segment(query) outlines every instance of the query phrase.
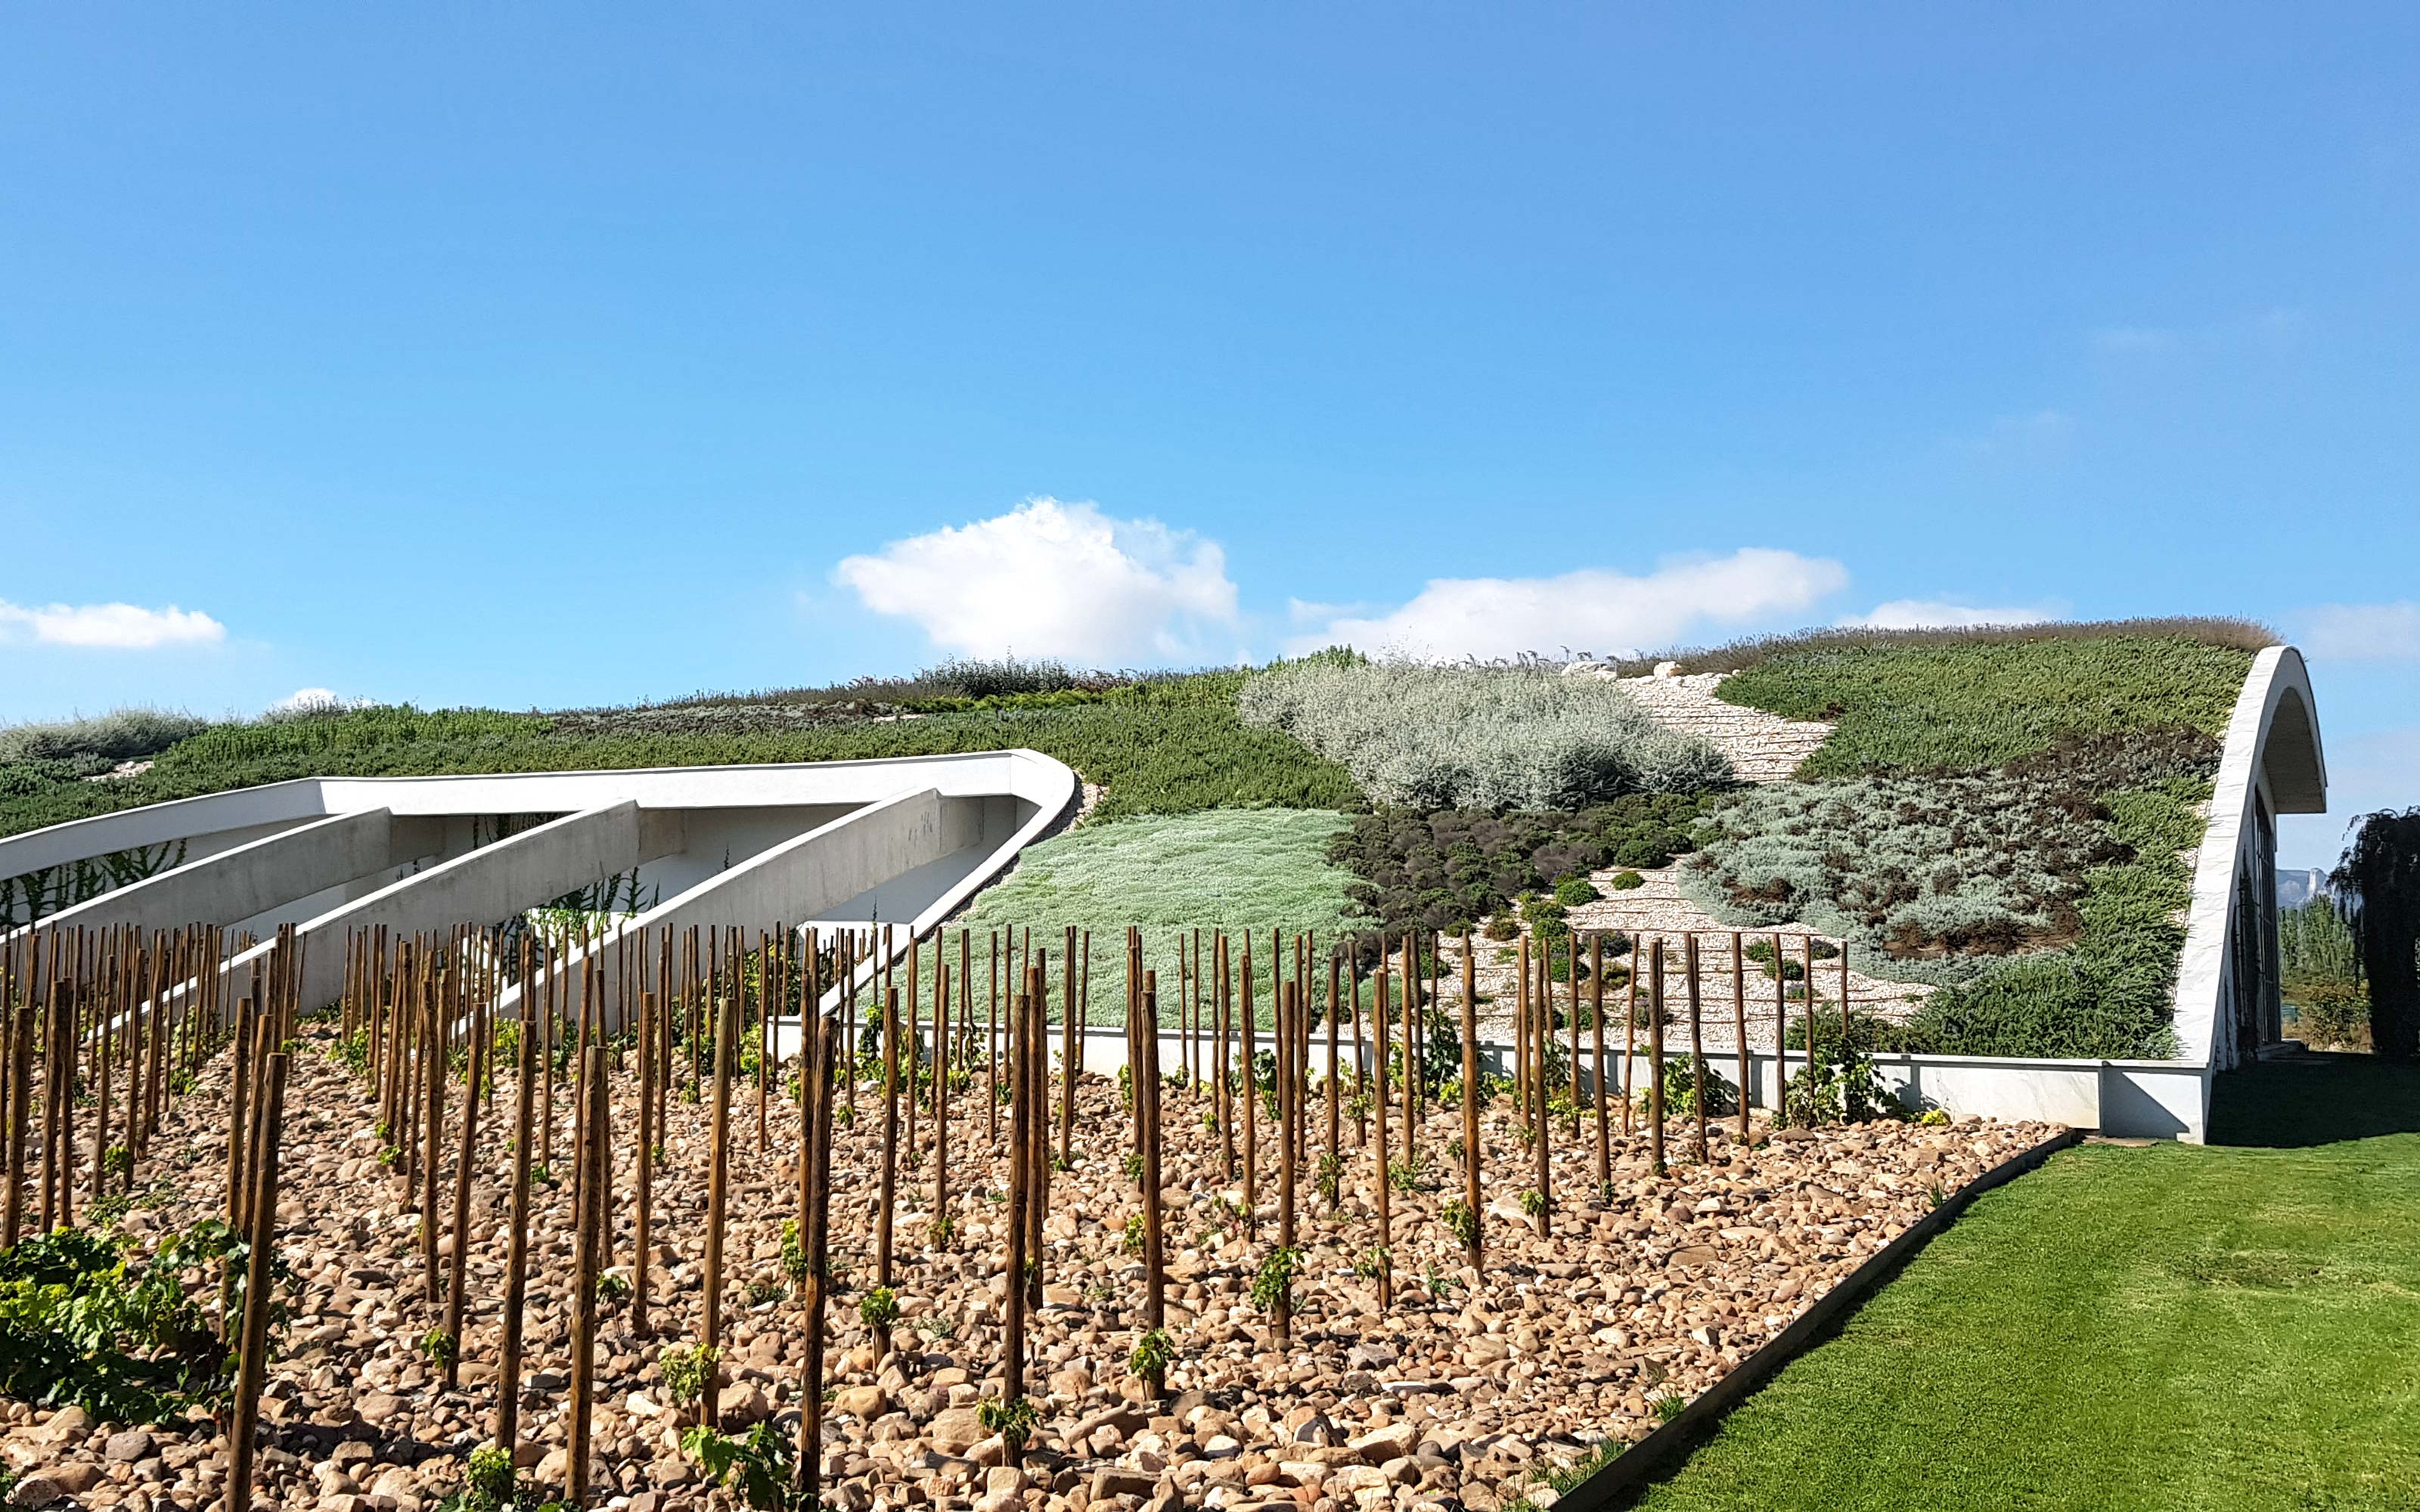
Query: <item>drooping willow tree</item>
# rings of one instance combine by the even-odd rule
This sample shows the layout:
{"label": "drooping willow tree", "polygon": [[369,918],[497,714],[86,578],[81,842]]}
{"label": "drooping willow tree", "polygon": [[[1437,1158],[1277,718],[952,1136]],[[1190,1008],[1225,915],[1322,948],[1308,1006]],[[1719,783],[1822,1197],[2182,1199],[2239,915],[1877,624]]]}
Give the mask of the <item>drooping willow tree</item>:
{"label": "drooping willow tree", "polygon": [[2409,1059],[2420,1051],[2420,807],[2400,811],[2381,810],[2356,818],[2353,838],[2330,877],[2337,907],[2357,942],[2363,973],[2368,980],[2373,1046],[2379,1055]]}

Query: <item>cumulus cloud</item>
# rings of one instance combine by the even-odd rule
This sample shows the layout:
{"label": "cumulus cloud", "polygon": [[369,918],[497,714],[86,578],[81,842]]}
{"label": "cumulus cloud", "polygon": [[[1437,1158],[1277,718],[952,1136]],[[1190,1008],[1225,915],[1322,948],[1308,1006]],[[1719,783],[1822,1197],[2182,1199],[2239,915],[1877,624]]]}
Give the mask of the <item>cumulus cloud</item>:
{"label": "cumulus cloud", "polygon": [[2301,646],[2312,656],[2343,659],[2420,659],[2420,603],[2408,600],[2388,604],[2322,606],[2302,616]]}
{"label": "cumulus cloud", "polygon": [[1626,655],[1703,637],[1709,628],[1741,630],[1781,613],[1799,611],[1847,585],[1848,574],[1838,562],[1772,548],[1744,548],[1723,558],[1675,561],[1641,577],[1595,567],[1547,578],[1433,579],[1409,603],[1381,616],[1338,616],[1317,633],[1294,637],[1289,649],[1298,653],[1338,643],[1427,657],[1510,657],[1528,651],[1551,655],[1566,647],[1605,656]]}
{"label": "cumulus cloud", "polygon": [[122,603],[72,606],[55,603],[45,606],[21,606],[0,599],[0,640],[29,640],[38,643],[86,648],[151,649],[167,646],[216,644],[225,639],[225,627],[205,612],[184,610],[173,605],[156,609]]}
{"label": "cumulus cloud", "polygon": [[1885,602],[1867,613],[1843,616],[1836,622],[1839,625],[1891,629],[1912,629],[1991,625],[2017,625],[2042,623],[2055,617],[2051,609],[2027,607],[1971,607],[1945,600],[1901,599]]}
{"label": "cumulus cloud", "polygon": [[324,712],[370,706],[372,701],[362,699],[345,699],[327,687],[308,687],[300,689],[270,704],[265,713],[271,716]]}
{"label": "cumulus cloud", "polygon": [[1121,519],[1106,516],[1095,503],[1039,497],[1000,516],[893,542],[876,554],[849,556],[836,566],[833,579],[874,612],[911,620],[942,650],[964,654],[1051,656],[1098,665],[1199,657],[1204,629],[1238,624],[1237,588],[1226,576],[1223,551],[1216,543],[1149,518]]}

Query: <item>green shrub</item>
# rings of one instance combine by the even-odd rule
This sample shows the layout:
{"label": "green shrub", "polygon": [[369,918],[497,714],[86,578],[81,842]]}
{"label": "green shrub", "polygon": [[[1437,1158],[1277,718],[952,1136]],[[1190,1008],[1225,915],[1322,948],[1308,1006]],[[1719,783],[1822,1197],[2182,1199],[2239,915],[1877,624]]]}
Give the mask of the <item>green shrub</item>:
{"label": "green shrub", "polygon": [[1703,849],[1681,872],[1683,893],[1727,923],[1751,928],[1797,922],[1862,944],[1867,965],[1910,980],[1949,983],[1974,977],[1987,960],[2071,937],[2084,875],[2091,868],[2132,858],[2094,802],[2056,784],[1993,773],[1927,778],[1863,778],[1838,781],[1772,784],[1726,800],[1705,822]]}
{"label": "green shrub", "polygon": [[1566,907],[1575,907],[1598,901],[1603,896],[1596,887],[1584,877],[1569,877],[1556,884],[1553,892],[1554,901]]}
{"label": "green shrub", "polygon": [[2294,1032],[2311,1047],[2367,1051],[2371,1048],[2370,1006],[2367,991],[2362,984],[2348,980],[2326,978],[2288,978],[2284,985],[2283,997],[2293,1012]]}
{"label": "green shrub", "polygon": [[119,763],[152,756],[209,727],[207,721],[191,716],[144,707],[128,707],[100,717],[54,722],[0,726],[0,769],[22,763],[54,763],[75,777],[97,775]]}
{"label": "green shrub", "polygon": [[[1502,912],[1512,899],[1612,865],[1660,866],[1695,847],[1691,830],[1714,797],[1701,794],[1640,794],[1573,812],[1494,812],[1465,808],[1431,811],[1391,807],[1355,818],[1330,847],[1330,858],[1363,879],[1347,889],[1356,908],[1391,933],[1413,927],[1456,933]],[[1489,937],[1510,939],[1513,934],[1491,924]]]}
{"label": "green shrub", "polygon": [[880,1328],[888,1327],[897,1322],[899,1311],[894,1288],[878,1285],[861,1299],[859,1309],[861,1321],[872,1327]]}
{"label": "green shrub", "polygon": [[1732,780],[1728,760],[1708,741],[1673,733],[1653,720],[1612,683],[1594,678],[1567,678],[1538,669],[1362,662],[1316,657],[1264,669],[1246,681],[1238,702],[1247,722],[1288,733],[1313,749],[1345,764],[1367,791],[1381,802],[1424,808],[1568,809],[1637,792],[1687,792]]}
{"label": "green shrub", "polygon": [[[166,1421],[195,1406],[220,1406],[232,1386],[237,1362],[202,1306],[188,1295],[182,1275],[191,1268],[235,1277],[226,1301],[231,1310],[242,1308],[249,1247],[223,1222],[209,1220],[166,1239],[146,1261],[132,1262],[115,1238],[72,1227],[28,1236],[0,1255],[0,1393],[48,1406],[79,1405],[96,1418],[151,1423]],[[271,1339],[283,1328],[294,1278],[282,1258],[272,1258]]]}
{"label": "green shrub", "polygon": [[[1664,1083],[1665,1114],[1669,1118],[1693,1118],[1697,1109],[1698,1092],[1692,1061],[1685,1056],[1667,1057]],[[1710,1061],[1707,1067],[1707,1117],[1718,1117],[1736,1109],[1736,1089]],[[1652,1098],[1648,1071],[1638,1072],[1634,1097],[1638,1109],[1645,1111]]]}
{"label": "green shrub", "polygon": [[1250,1285],[1250,1295],[1255,1306],[1264,1313],[1275,1313],[1280,1306],[1290,1304],[1294,1281],[1299,1273],[1302,1256],[1301,1249],[1281,1246],[1271,1250],[1256,1273]]}
{"label": "green shrub", "polygon": [[700,1401],[713,1374],[719,1351],[698,1345],[666,1348],[659,1356],[657,1364],[671,1403],[676,1407],[688,1407]]}
{"label": "green shrub", "polygon": [[1132,1374],[1147,1379],[1160,1377],[1176,1362],[1177,1354],[1173,1340],[1165,1328],[1155,1328],[1146,1332],[1130,1353],[1129,1369]]}
{"label": "green shrub", "polygon": [[2174,861],[2100,869],[2088,875],[2078,907],[2083,931],[2073,948],[1995,962],[1969,981],[1936,993],[1899,1033],[1899,1047],[1918,1052],[1979,1055],[2165,1059],[2175,1053],[2176,1041],[2169,1016],[2184,931],[2177,917],[2190,899],[2189,873]]}
{"label": "green shrub", "polygon": [[467,1461],[460,1503],[461,1512],[497,1512],[516,1500],[517,1475],[512,1452],[502,1444],[489,1443],[473,1448]]}
{"label": "green shrub", "polygon": [[795,1483],[795,1450],[790,1437],[768,1421],[752,1425],[746,1435],[735,1438],[702,1426],[689,1427],[681,1436],[682,1449],[702,1468],[708,1482],[733,1491],[746,1505],[763,1512],[802,1512],[814,1504]]}
{"label": "green shrub", "polygon": [[1609,879],[1609,886],[1616,891],[1635,890],[1644,886],[1644,877],[1636,870],[1623,870]]}

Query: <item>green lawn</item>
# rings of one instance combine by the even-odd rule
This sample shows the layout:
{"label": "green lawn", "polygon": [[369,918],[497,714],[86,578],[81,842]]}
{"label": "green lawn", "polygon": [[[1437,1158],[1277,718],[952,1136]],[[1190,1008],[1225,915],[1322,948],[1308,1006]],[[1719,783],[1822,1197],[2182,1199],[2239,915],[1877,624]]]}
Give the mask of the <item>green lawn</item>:
{"label": "green lawn", "polygon": [[[1328,843],[1350,821],[1334,810],[1273,809],[1132,818],[1108,824],[1089,823],[1024,851],[1009,878],[978,895],[967,916],[945,926],[952,938],[962,926],[975,932],[979,988],[986,991],[988,933],[995,928],[1032,928],[1035,948],[1050,950],[1055,995],[1065,925],[1092,932],[1090,1021],[1121,1023],[1125,998],[1125,931],[1131,924],[1145,931],[1145,966],[1158,975],[1163,1020],[1175,1023],[1180,930],[1189,947],[1191,930],[1252,931],[1256,1012],[1265,1024],[1271,1004],[1268,945],[1272,927],[1282,930],[1289,953],[1296,933],[1313,933],[1325,946],[1345,928],[1349,874],[1326,861]],[[1315,993],[1325,994],[1325,964],[1314,966]],[[1240,975],[1242,944],[1237,940],[1235,967]]]}
{"label": "green lawn", "polygon": [[1829,1339],[1785,1369],[1637,1505],[1657,1509],[2119,1509],[2420,1508],[2420,1072],[2353,1057],[2316,1057],[2223,1077],[2214,1146],[2079,1147],[1978,1202]]}

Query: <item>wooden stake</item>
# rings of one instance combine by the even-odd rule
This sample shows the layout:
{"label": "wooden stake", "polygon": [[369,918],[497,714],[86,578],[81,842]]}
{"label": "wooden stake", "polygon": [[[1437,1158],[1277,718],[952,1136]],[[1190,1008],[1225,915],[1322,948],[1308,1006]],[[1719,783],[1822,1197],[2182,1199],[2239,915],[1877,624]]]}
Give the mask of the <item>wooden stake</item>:
{"label": "wooden stake", "polygon": [[1734,995],[1734,1028],[1737,1050],[1738,1104],[1736,1112],[1736,1131],[1739,1139],[1744,1145],[1749,1135],[1749,1094],[1752,1072],[1747,1036],[1745,988],[1745,962],[1741,933],[1734,930],[1730,934]]}
{"label": "wooden stake", "polygon": [[1535,1221],[1536,1233],[1543,1239],[1550,1233],[1553,1200],[1550,1160],[1553,1121],[1548,1105],[1548,1053],[1553,1042],[1553,1000],[1551,968],[1551,941],[1539,954],[1540,990],[1531,1006],[1534,1026],[1532,1120],[1534,1174],[1539,1202]]}
{"label": "wooden stake", "polygon": [[1603,934],[1590,933],[1590,989],[1591,1070],[1596,1137],[1596,1166],[1601,1200],[1609,1201],[1610,1182],[1609,1130],[1606,1088],[1606,1059],[1604,1028],[1605,1011]]}
{"label": "wooden stake", "polygon": [[[883,1001],[884,1115],[876,1230],[876,1286],[886,1288],[892,1286],[893,1225],[900,1122],[899,1093],[899,1068],[900,1055],[897,993],[893,989]],[[876,1325],[876,1355],[889,1353],[890,1331],[887,1325]]]}
{"label": "wooden stake", "polygon": [[540,1027],[531,992],[531,947],[524,936],[521,953],[522,995],[517,1049],[517,1079],[512,1185],[504,1304],[500,1317],[499,1365],[495,1442],[509,1452],[518,1446],[520,1395],[530,1214],[534,1088],[538,1070]]}
{"label": "wooden stake", "polygon": [[648,1312],[650,1295],[649,1279],[653,1210],[652,1195],[654,1180],[658,1088],[658,1001],[655,993],[643,991],[640,997],[640,1027],[638,1048],[639,1103],[639,1141],[636,1158],[634,1258],[631,1298],[631,1325],[635,1335],[645,1338],[652,1334]]}
{"label": "wooden stake", "polygon": [[1245,931],[1242,967],[1241,1017],[1242,1024],[1243,1170],[1247,1232],[1257,1227],[1257,1123],[1259,1101],[1256,1060],[1257,1040],[1250,931]]}
{"label": "wooden stake", "polygon": [[1651,1082],[1648,1116],[1651,1139],[1651,1168],[1658,1179],[1666,1175],[1665,1144],[1665,1078],[1664,1026],[1665,1010],[1663,941],[1660,936],[1652,944],[1651,955],[1651,985],[1649,1008],[1650,1048],[1649,1052]]}
{"label": "wooden stake", "polygon": [[264,1137],[252,1196],[244,1307],[239,1331],[238,1374],[228,1434],[229,1468],[224,1504],[240,1512],[250,1512],[259,1402],[265,1381],[268,1321],[273,1306],[271,1263],[276,1227],[279,1137],[289,1056],[282,1051],[270,1056],[262,1095]]}
{"label": "wooden stake", "polygon": [[1462,936],[1462,1011],[1463,1114],[1465,1203],[1469,1214],[1469,1229],[1465,1257],[1475,1271],[1482,1264],[1481,1147],[1480,1109],[1480,1075],[1477,1044],[1475,958],[1472,939],[1466,930]]}
{"label": "wooden stake", "polygon": [[1389,1026],[1388,993],[1389,975],[1384,968],[1383,952],[1379,968],[1373,976],[1373,1016],[1374,1095],[1372,1100],[1374,1137],[1371,1144],[1373,1175],[1376,1185],[1377,1241],[1381,1257],[1377,1281],[1379,1305],[1382,1311],[1391,1305],[1391,1224],[1387,1118],[1388,1102],[1388,1076]]}
{"label": "wooden stake", "polygon": [[1634,935],[1631,946],[1629,970],[1625,983],[1625,1023],[1621,1079],[1623,1133],[1627,1135],[1634,1131],[1636,1090],[1635,1067],[1642,957],[1640,942]]}
{"label": "wooden stake", "polygon": [[[796,1458],[796,1483],[804,1493],[802,1505],[820,1506],[822,1413],[829,1260],[828,1252],[830,1174],[835,1060],[834,1026],[819,1011],[815,995],[811,989],[801,1009],[800,1091],[806,1104],[801,1117],[801,1191],[807,1197],[799,1239],[808,1273],[804,1281],[805,1335],[800,1375],[801,1417]],[[809,982],[814,982],[815,945],[814,932],[809,933]]]}
{"label": "wooden stake", "polygon": [[1689,1006],[1694,1124],[1694,1159],[1702,1165],[1709,1160],[1707,1105],[1709,1101],[1703,1048],[1699,936],[1693,932],[1684,935],[1684,954],[1687,994]]}
{"label": "wooden stake", "polygon": [[[582,1171],[578,1186],[582,1200],[575,1217],[575,1270],[571,1305],[571,1350],[566,1474],[566,1502],[574,1508],[587,1507],[595,1393],[596,1303],[600,1256],[597,1242],[605,1127],[609,1116],[603,1046],[590,1048],[582,1079],[586,1099],[577,1156]],[[717,1275],[710,1261],[719,1257],[720,1233],[709,1229],[709,1297]],[[706,1393],[706,1422],[711,1423],[719,1368],[712,1368]],[[714,1213],[720,1216],[719,1193]]]}
{"label": "wooden stake", "polygon": [[[1292,1017],[1297,1007],[1294,986],[1289,982],[1276,988],[1275,1038],[1278,1046],[1279,1157],[1279,1242],[1280,1248],[1291,1252],[1295,1246],[1295,1103],[1290,1069],[1293,1030]],[[1277,1337],[1281,1346],[1291,1342],[1291,1288],[1281,1292],[1274,1321]]]}
{"label": "wooden stake", "polygon": [[[1005,1285],[1001,1401],[1011,1407],[1024,1396],[1025,1376],[1029,1184],[1033,1158],[1032,1104],[1035,1097],[1031,1040],[1031,995],[1038,992],[1037,973],[1029,966],[1020,991],[1013,995],[1009,1042],[1011,1091],[1015,1115],[1009,1144],[1009,1207],[1005,1251]],[[1021,1461],[1021,1444],[1009,1455],[1012,1462]]]}
{"label": "wooden stake", "polygon": [[1331,1215],[1341,1208],[1342,1180],[1339,1035],[1338,1017],[1342,1002],[1342,953],[1331,947],[1328,958],[1329,970],[1326,1019],[1326,1168],[1338,1174],[1335,1196],[1328,1205]]}
{"label": "wooden stake", "polygon": [[[1162,1095],[1158,1042],[1156,975],[1147,971],[1143,979],[1143,1073],[1139,1082],[1140,1107],[1145,1127],[1143,1172],[1144,1259],[1146,1273],[1144,1329],[1146,1336],[1164,1328],[1166,1286],[1164,1224],[1161,1202],[1162,1168],[1162,1138],[1160,1120]],[[1154,1398],[1166,1396],[1165,1371],[1155,1364],[1145,1377]]]}
{"label": "wooden stake", "polygon": [[451,1219],[453,1244],[447,1286],[444,1332],[452,1347],[444,1362],[444,1379],[448,1390],[458,1384],[468,1254],[472,1243],[469,1230],[472,1175],[475,1163],[480,1079],[485,1069],[486,1037],[482,1031],[472,1033],[467,1064],[468,1081],[462,1102],[462,1125]]}
{"label": "wooden stake", "polygon": [[[736,1067],[740,1008],[736,995],[724,1001],[715,1044],[714,1100],[711,1123],[707,1231],[706,1238],[704,1297],[705,1321],[702,1344],[709,1353],[701,1418],[709,1427],[718,1425],[721,1366],[720,1362],[724,1238],[727,1221],[731,1082]],[[601,1143],[597,1162],[602,1166]]]}
{"label": "wooden stake", "polygon": [[33,1045],[39,1013],[30,1001],[17,1007],[13,1011],[14,1027],[8,1051],[8,1073],[7,1154],[7,1192],[0,1202],[0,1248],[13,1247],[21,1236]]}

